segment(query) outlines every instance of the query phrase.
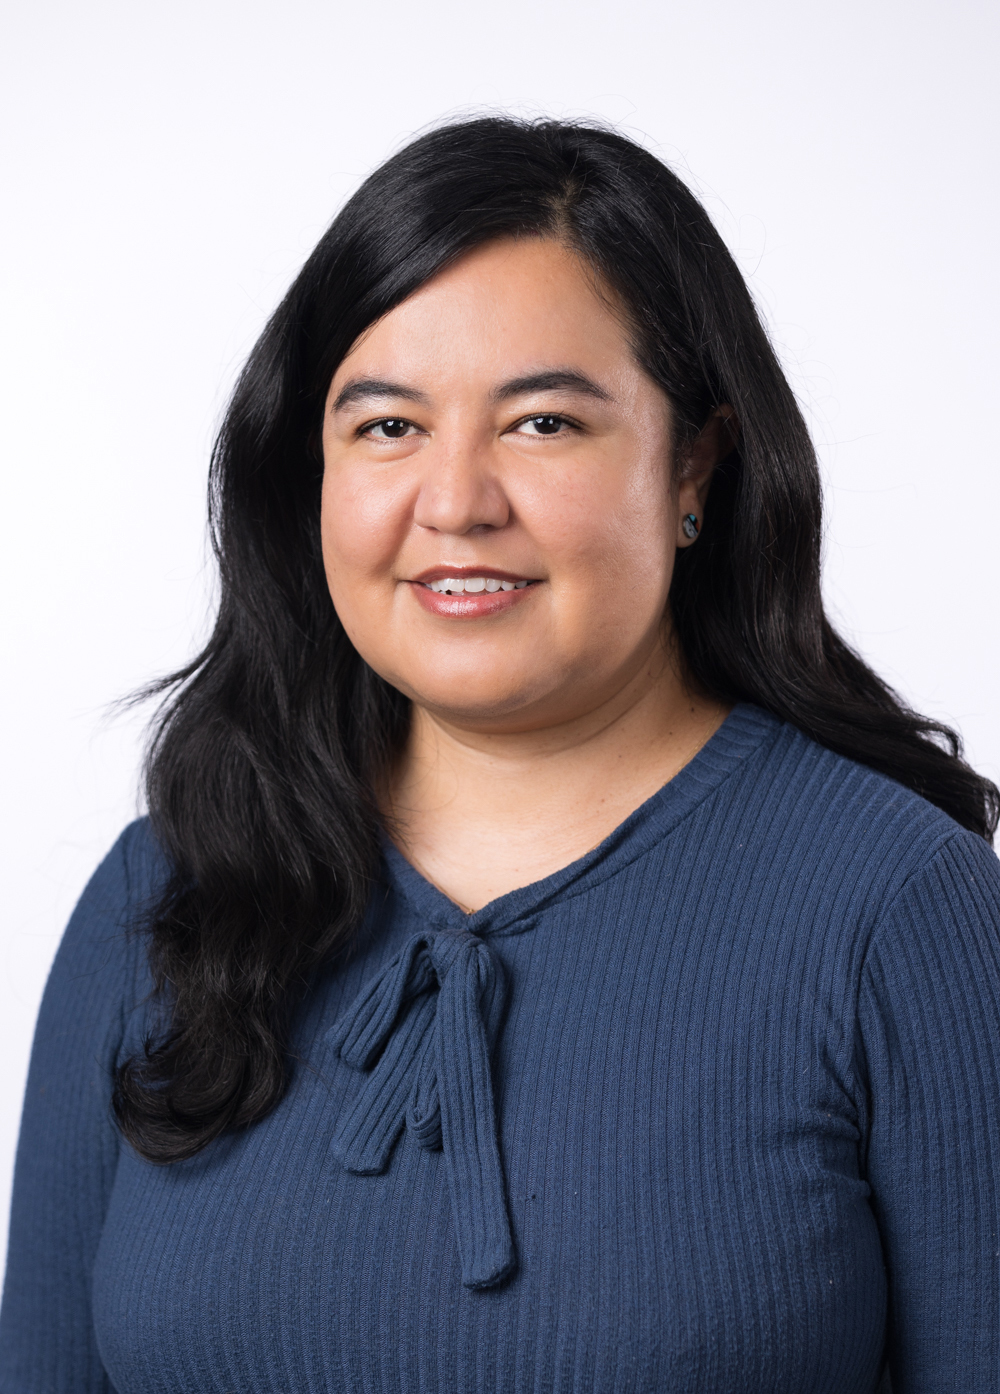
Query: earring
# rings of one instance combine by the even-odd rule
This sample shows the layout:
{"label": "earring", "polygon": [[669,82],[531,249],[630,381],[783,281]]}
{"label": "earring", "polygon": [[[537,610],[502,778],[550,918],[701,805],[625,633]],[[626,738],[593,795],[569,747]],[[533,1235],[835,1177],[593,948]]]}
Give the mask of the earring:
{"label": "earring", "polygon": [[686,514],[682,521],[682,529],[686,537],[690,540],[695,540],[698,536],[701,528],[696,514]]}

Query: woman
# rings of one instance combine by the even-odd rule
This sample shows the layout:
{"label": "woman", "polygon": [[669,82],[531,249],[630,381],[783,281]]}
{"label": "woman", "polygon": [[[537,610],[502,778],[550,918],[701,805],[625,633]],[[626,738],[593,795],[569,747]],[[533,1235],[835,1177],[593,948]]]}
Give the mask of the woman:
{"label": "woman", "polygon": [[988,841],[997,824],[998,791],[962,762],[953,733],[907,710],[828,625],[819,596],[820,487],[808,435],[737,270],[697,201],[654,157],[604,129],[484,118],[427,134],[375,172],[334,222],[267,327],[238,385],[213,458],[211,509],[223,591],[213,639],[175,684],[148,757],[149,818],[128,828],[85,892],[56,961],[39,1022],[20,1146],[0,1365],[5,1390],[225,1391],[872,1391],[889,1368],[894,1391],[994,1390],[1000,1366],[997,1251],[1000,1069],[1000,874]]}

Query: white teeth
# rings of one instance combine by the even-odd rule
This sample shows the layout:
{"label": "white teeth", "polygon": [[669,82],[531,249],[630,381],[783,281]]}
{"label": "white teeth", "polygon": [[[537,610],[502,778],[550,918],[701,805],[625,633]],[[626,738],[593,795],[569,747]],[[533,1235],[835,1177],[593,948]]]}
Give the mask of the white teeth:
{"label": "white teeth", "polygon": [[527,587],[529,583],[526,579],[515,582],[501,581],[492,577],[467,577],[465,578],[445,578],[427,583],[429,588],[434,592],[455,594],[468,593],[476,594],[484,591],[489,593],[504,592]]}

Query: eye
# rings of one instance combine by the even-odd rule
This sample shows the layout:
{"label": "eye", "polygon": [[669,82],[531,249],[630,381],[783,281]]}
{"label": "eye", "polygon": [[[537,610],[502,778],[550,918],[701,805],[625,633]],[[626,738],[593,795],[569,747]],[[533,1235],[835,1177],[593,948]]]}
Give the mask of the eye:
{"label": "eye", "polygon": [[571,428],[573,423],[563,416],[552,414],[542,414],[529,417],[520,422],[515,428],[515,432],[531,435],[551,436],[560,433],[564,433]]}
{"label": "eye", "polygon": [[377,440],[399,440],[417,429],[411,422],[401,418],[385,418],[361,428],[361,434]]}

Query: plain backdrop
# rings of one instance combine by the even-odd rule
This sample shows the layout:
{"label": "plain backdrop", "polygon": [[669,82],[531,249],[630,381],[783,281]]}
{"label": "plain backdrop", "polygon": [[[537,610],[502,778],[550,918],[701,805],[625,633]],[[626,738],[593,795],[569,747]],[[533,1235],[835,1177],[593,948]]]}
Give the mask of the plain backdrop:
{"label": "plain backdrop", "polygon": [[0,1212],[3,1218],[37,1000],[66,917],[95,864],[137,809],[142,720],[109,716],[109,703],[186,658],[204,631],[213,593],[204,532],[205,475],[212,434],[239,363],[324,226],[366,173],[414,133],[441,118],[491,108],[608,120],[667,160],[699,193],[746,273],[819,445],[827,497],[826,582],[830,606],[850,640],[919,708],[957,724],[975,765],[1000,779],[996,557],[1000,491],[994,406],[998,373],[996,69],[1000,10],[986,0],[836,0],[513,0],[503,3],[182,0],[9,4],[0,43],[3,219],[0,223],[3,509],[3,917],[0,944]]}

